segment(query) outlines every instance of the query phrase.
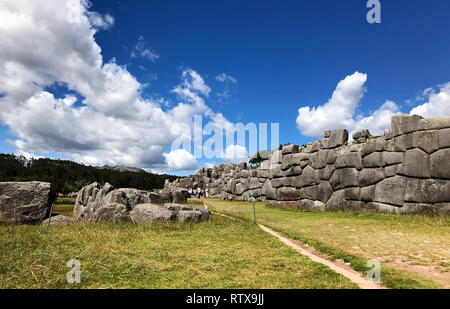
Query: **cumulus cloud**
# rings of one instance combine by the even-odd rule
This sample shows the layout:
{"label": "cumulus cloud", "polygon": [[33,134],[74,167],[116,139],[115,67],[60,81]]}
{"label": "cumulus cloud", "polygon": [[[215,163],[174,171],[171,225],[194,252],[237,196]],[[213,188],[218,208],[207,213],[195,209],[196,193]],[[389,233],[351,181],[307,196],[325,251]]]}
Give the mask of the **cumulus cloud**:
{"label": "cumulus cloud", "polygon": [[239,145],[229,145],[222,154],[223,161],[224,160],[228,162],[237,163],[247,161],[248,157],[248,153],[246,147]]}
{"label": "cumulus cloud", "polygon": [[169,171],[193,171],[198,168],[197,162],[194,156],[189,152],[183,149],[178,149],[164,154],[167,165]]}
{"label": "cumulus cloud", "polygon": [[160,55],[155,52],[148,47],[143,36],[140,36],[130,56],[133,58],[139,58],[137,57],[145,58],[151,61],[152,62],[156,62],[160,57]]}
{"label": "cumulus cloud", "polygon": [[423,94],[424,96],[428,97],[428,102],[427,102],[412,109],[410,113],[411,115],[415,114],[420,115],[427,118],[447,116],[450,116],[450,82],[440,86],[438,94],[431,88],[426,89]]}
{"label": "cumulus cloud", "polygon": [[[388,100],[368,116],[364,116],[356,113],[357,108],[366,90],[364,86],[368,75],[356,72],[339,82],[331,98],[326,104],[315,107],[300,107],[297,121],[297,125],[301,133],[306,136],[320,138],[326,129],[345,128],[352,132],[358,131],[364,128],[368,128],[373,135],[382,135],[385,129],[391,128],[391,119],[393,115],[400,113],[400,108],[395,102]],[[425,101],[429,101],[412,109],[410,114],[416,114],[428,118],[446,116],[450,116],[450,82],[440,86],[439,92],[435,92],[433,88],[426,88],[416,99],[416,101]]]}
{"label": "cumulus cloud", "polygon": [[339,82],[330,99],[326,104],[316,107],[303,107],[298,110],[297,126],[303,135],[313,137],[322,137],[325,130],[332,128],[350,128],[354,127],[355,121],[353,117],[357,106],[366,91],[364,86],[368,75],[356,72]]}
{"label": "cumulus cloud", "polygon": [[[113,18],[88,11],[89,3],[84,0],[79,0],[81,14],[77,20],[69,19],[71,7],[64,1],[50,1],[0,0],[0,90],[0,122],[7,125],[16,138],[12,143],[19,153],[62,153],[79,162],[96,165],[127,165],[156,170],[183,169],[194,166],[193,159],[185,154],[186,164],[176,163],[181,152],[163,153],[174,140],[184,135],[189,138],[193,114],[202,114],[214,121],[220,117],[206,105],[205,100],[211,91],[199,73],[189,68],[183,70],[181,84],[175,88],[180,100],[178,105],[170,110],[164,98],[152,100],[143,99],[141,93],[144,87],[125,67],[118,64],[114,61],[104,62],[100,47],[93,36],[100,30],[113,25]],[[56,85],[62,89],[57,96],[51,89]]]}

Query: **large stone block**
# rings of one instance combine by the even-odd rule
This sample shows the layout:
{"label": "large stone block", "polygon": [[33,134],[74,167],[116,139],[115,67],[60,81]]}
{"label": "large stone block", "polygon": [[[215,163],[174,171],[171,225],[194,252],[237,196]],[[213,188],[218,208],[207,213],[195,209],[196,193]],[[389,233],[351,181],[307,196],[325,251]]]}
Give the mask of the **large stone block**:
{"label": "large stone block", "polygon": [[450,117],[439,117],[441,118],[436,118],[422,119],[420,120],[418,128],[420,130],[436,130],[450,128]]}
{"label": "large stone block", "polygon": [[242,183],[240,182],[236,184],[236,189],[235,194],[237,195],[241,195],[246,191],[245,189],[245,185]]}
{"label": "large stone block", "polygon": [[297,187],[299,188],[307,186],[309,186],[317,184],[319,179],[316,178],[316,174],[314,170],[311,166],[307,165],[303,170],[302,175],[297,177]]}
{"label": "large stone block", "polygon": [[362,161],[361,156],[359,152],[348,152],[350,153],[345,153],[337,156],[337,158],[335,164],[336,168],[353,167],[359,170],[362,168]]}
{"label": "large stone block", "polygon": [[290,145],[285,145],[282,149],[282,154],[283,156],[287,154],[296,153],[300,152],[299,151],[299,146],[294,144],[288,144]]}
{"label": "large stone block", "polygon": [[330,184],[331,184],[334,191],[342,189],[348,187],[353,187],[358,186],[358,172],[356,168],[345,168],[343,169],[337,169],[333,174],[330,179]]}
{"label": "large stone block", "polygon": [[404,134],[416,131],[419,129],[419,121],[423,119],[423,117],[416,115],[394,115],[391,120],[392,132],[394,137]]}
{"label": "large stone block", "polygon": [[383,162],[382,153],[380,152],[374,152],[370,154],[363,158],[363,166],[367,168],[376,167],[383,167]]}
{"label": "large stone block", "polygon": [[300,199],[304,199],[317,200],[318,198],[318,186],[316,185],[317,186],[312,186],[303,188],[298,190],[297,193],[297,198]]}
{"label": "large stone block", "polygon": [[431,176],[429,155],[423,151],[417,148],[406,151],[405,155],[405,159],[403,165],[403,169],[402,174],[411,177],[426,178],[430,178]]}
{"label": "large stone block", "polygon": [[338,147],[346,144],[348,140],[348,131],[345,129],[336,129],[331,131],[329,138],[323,140],[323,148],[326,149],[336,148]]}
{"label": "large stone block", "polygon": [[325,203],[328,201],[331,196],[333,192],[331,185],[328,181],[321,181],[319,185],[315,188],[317,188],[317,199]]}
{"label": "large stone block", "polygon": [[278,178],[272,179],[272,187],[277,188],[283,187],[285,184],[285,180],[286,178],[282,177],[284,178]]}
{"label": "large stone block", "polygon": [[383,168],[366,168],[359,172],[358,179],[359,186],[363,187],[375,184],[377,183],[385,178],[385,173]]}
{"label": "large stone block", "polygon": [[450,148],[450,129],[442,129],[444,130],[439,130],[438,133],[439,148],[443,149],[444,148]]}
{"label": "large stone block", "polygon": [[434,130],[435,131],[423,131],[415,132],[411,133],[412,140],[411,141],[412,143],[412,147],[417,148],[419,148],[424,151],[430,154],[431,153],[439,149],[439,138],[438,131]]}
{"label": "large stone block", "polygon": [[345,201],[344,194],[344,190],[334,191],[333,193],[327,202],[325,207],[327,211],[328,210],[333,211],[346,208],[345,207]]}
{"label": "large stone block", "polygon": [[0,182],[0,223],[19,224],[35,224],[40,223],[49,216],[51,206],[54,197],[51,192],[51,184],[43,182]]}
{"label": "large stone block", "polygon": [[375,185],[371,185],[373,186],[369,186],[361,188],[360,193],[360,199],[367,202],[369,201],[373,201],[375,196]]}
{"label": "large stone block", "polygon": [[273,165],[280,164],[281,163],[282,151],[280,150],[278,150],[273,152],[270,158],[270,162],[272,166]]}
{"label": "large stone block", "polygon": [[389,178],[385,179],[375,185],[374,202],[377,202],[387,204],[402,206],[404,202],[405,195],[406,181],[405,177],[399,176]]}
{"label": "large stone block", "polygon": [[262,194],[264,197],[265,195],[267,199],[276,200],[277,196],[276,188],[274,188],[273,189],[271,180],[267,180],[263,186],[262,189]]}
{"label": "large stone block", "polygon": [[326,167],[319,170],[319,176],[321,180],[329,180],[334,172],[336,168],[335,167],[333,164],[328,164]]}
{"label": "large stone block", "polygon": [[450,148],[446,148],[448,149],[442,149],[432,154],[430,157],[431,177],[435,178],[446,179],[450,179]]}
{"label": "large stone block", "polygon": [[404,157],[404,153],[402,152],[382,152],[382,162],[383,166],[388,166],[403,163]]}
{"label": "large stone block", "polygon": [[418,179],[408,178],[405,196],[405,201],[409,202],[426,203],[445,203],[450,201],[450,180],[424,179]]}
{"label": "large stone block", "polygon": [[259,178],[255,177],[251,177],[249,181],[249,188],[250,190],[257,189],[261,187],[261,185],[259,181]]}
{"label": "large stone block", "polygon": [[289,187],[282,187],[277,190],[277,200],[282,201],[296,201],[297,199],[297,191],[295,188]]}

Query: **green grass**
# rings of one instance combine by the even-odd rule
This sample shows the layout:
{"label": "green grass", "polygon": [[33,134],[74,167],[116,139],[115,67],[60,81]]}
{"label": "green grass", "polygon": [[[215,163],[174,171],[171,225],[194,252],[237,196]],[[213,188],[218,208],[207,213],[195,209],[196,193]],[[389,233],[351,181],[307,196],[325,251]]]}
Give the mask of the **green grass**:
{"label": "green grass", "polygon": [[[450,226],[450,219],[443,217],[405,216],[371,213],[327,212],[313,212],[267,208],[263,203],[256,203],[256,209],[258,222],[301,242],[312,246],[320,252],[326,254],[333,260],[342,260],[349,264],[352,268],[364,274],[368,271],[367,262],[369,258],[378,258],[382,264],[382,283],[389,288],[441,288],[441,285],[418,274],[401,270],[399,268],[407,269],[412,265],[427,266],[430,270],[445,272],[449,270]],[[253,219],[253,212],[251,204],[246,202],[227,202],[216,199],[208,199],[207,203],[211,210],[230,215],[249,221]],[[399,265],[399,267],[390,267],[386,265]]]}
{"label": "green grass", "polygon": [[[211,221],[199,224],[179,224],[144,226],[129,224],[76,224],[68,226],[43,227],[39,226],[0,226],[0,288],[87,288],[218,288],[357,288],[357,286],[344,277],[319,264],[313,262],[287,247],[276,239],[262,231],[254,224],[239,222],[218,216],[213,216]],[[66,280],[66,274],[69,270],[66,265],[70,259],[78,259],[81,264],[81,285],[69,285]]]}
{"label": "green grass", "polygon": [[74,197],[57,197],[54,203],[55,204],[69,204],[74,205],[76,201],[76,198]]}
{"label": "green grass", "polygon": [[62,197],[57,197],[56,201],[54,202],[53,209],[53,215],[57,214],[66,216],[71,217],[73,216],[73,211],[76,198]]}

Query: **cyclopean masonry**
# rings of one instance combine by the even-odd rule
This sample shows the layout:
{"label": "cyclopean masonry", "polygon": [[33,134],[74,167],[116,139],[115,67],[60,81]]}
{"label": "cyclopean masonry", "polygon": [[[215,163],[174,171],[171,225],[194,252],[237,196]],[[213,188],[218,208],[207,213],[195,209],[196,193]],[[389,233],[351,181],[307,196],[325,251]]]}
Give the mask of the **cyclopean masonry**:
{"label": "cyclopean masonry", "polygon": [[426,119],[416,115],[397,115],[392,118],[392,130],[386,130],[384,136],[372,137],[367,129],[353,134],[354,143],[348,143],[348,133],[345,129],[327,130],[323,139],[303,146],[287,145],[280,150],[265,153],[260,167],[255,169],[248,167],[246,163],[234,164],[223,164],[210,168],[203,168],[195,175],[166,184],[166,188],[171,190],[201,187],[209,190],[209,196],[229,200],[246,201],[251,197],[266,202],[266,206],[281,208],[294,208],[314,210],[345,210],[356,211],[365,210],[403,214],[415,213],[450,214],[450,117]]}

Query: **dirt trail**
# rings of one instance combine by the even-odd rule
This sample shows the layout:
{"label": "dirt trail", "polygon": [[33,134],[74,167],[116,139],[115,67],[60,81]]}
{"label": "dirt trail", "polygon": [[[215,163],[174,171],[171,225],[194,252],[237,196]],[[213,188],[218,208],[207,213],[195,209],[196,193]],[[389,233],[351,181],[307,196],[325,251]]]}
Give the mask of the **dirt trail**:
{"label": "dirt trail", "polygon": [[[259,227],[264,231],[276,237],[285,244],[293,249],[299,253],[309,258],[313,261],[324,265],[347,278],[356,284],[362,289],[386,289],[386,288],[374,282],[369,281],[358,272],[354,270],[349,267],[344,267],[340,265],[336,262],[331,261],[321,257],[305,249],[296,244],[293,240],[288,238],[277,232],[263,225],[259,224]],[[236,218],[223,214],[215,212],[211,212],[214,214],[229,218],[233,220],[237,220]],[[205,203],[204,205],[206,209],[208,209],[208,205]]]}
{"label": "dirt trail", "polygon": [[285,244],[292,248],[301,254],[306,256],[315,262],[320,263],[328,267],[334,271],[342,275],[350,280],[356,284],[362,289],[384,289],[386,288],[379,285],[374,282],[369,281],[365,278],[358,272],[350,269],[345,268],[332,261],[323,258],[319,256],[314,254],[307,250],[299,246],[292,240],[276,232],[269,228],[259,224],[259,227],[266,232],[276,237]]}

